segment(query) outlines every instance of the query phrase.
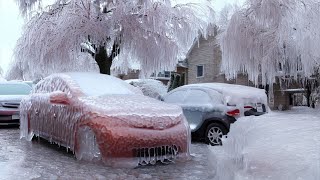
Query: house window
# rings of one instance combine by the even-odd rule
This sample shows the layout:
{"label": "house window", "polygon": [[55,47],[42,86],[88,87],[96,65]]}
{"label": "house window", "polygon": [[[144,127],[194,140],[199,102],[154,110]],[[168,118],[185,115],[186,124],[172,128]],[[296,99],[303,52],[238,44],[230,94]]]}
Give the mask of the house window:
{"label": "house window", "polygon": [[281,73],[283,69],[282,63],[280,61],[278,64],[278,68]]}
{"label": "house window", "polygon": [[162,71],[160,72],[156,73],[158,74],[154,73],[150,76],[151,78],[160,79],[170,79],[171,75],[171,71]]}
{"label": "house window", "polygon": [[204,66],[202,65],[197,65],[197,77],[203,77],[204,75]]}

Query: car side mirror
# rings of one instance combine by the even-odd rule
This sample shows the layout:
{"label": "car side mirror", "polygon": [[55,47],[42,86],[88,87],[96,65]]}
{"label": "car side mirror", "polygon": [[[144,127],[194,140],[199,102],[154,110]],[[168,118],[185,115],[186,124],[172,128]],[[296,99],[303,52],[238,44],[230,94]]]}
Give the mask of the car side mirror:
{"label": "car side mirror", "polygon": [[68,96],[65,92],[60,91],[57,91],[50,93],[50,103],[64,105],[68,105],[70,104],[70,100]]}

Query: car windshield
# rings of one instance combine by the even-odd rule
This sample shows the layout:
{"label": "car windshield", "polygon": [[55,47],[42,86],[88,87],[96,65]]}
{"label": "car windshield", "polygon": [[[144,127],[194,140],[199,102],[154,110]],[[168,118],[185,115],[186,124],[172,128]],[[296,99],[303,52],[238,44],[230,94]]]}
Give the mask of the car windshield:
{"label": "car windshield", "polygon": [[68,74],[80,87],[83,92],[88,96],[98,96],[114,94],[137,94],[139,90],[132,86],[121,80],[111,76],[94,73],[68,73]]}
{"label": "car windshield", "polygon": [[0,95],[27,95],[31,92],[32,88],[28,85],[23,83],[12,83],[8,82],[6,83],[0,83]]}

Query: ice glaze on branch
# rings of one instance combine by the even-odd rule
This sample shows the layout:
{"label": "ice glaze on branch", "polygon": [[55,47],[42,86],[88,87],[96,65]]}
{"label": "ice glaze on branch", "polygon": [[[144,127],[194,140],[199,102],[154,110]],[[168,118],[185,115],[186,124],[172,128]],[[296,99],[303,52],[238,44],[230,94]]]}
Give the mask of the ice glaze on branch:
{"label": "ice glaze on branch", "polygon": [[320,26],[320,15],[319,0],[303,0],[299,1],[285,0],[247,0],[247,4],[244,9],[237,11],[233,16],[226,30],[220,39],[220,43],[222,50],[222,69],[226,74],[228,78],[235,78],[239,72],[248,73],[250,79],[257,84],[259,75],[262,74],[262,83],[273,83],[276,76],[287,76],[296,78],[301,77],[310,77],[314,71],[314,67],[319,64],[320,52],[314,49],[320,45],[320,35],[319,30]]}
{"label": "ice glaze on branch", "polygon": [[[210,3],[206,0],[196,1],[199,3],[188,3],[181,5],[172,5],[170,0],[98,0],[94,1],[88,0],[69,0],[68,4],[59,9],[53,10],[61,4],[59,2],[54,4],[49,12],[44,11],[40,14],[32,18],[25,27],[24,32],[16,47],[15,56],[16,61],[21,61],[21,68],[26,69],[30,68],[45,75],[55,72],[68,71],[77,64],[77,58],[81,52],[81,48],[80,44],[87,41],[87,37],[90,36],[90,43],[100,46],[105,46],[105,49],[109,54],[117,38],[121,35],[121,43],[118,45],[121,50],[118,55],[119,60],[126,62],[133,61],[139,62],[142,68],[141,72],[145,75],[149,75],[154,72],[174,67],[180,58],[186,54],[197,36],[201,33],[206,37],[208,35],[210,27],[214,20],[214,13]],[[127,67],[118,67],[123,72],[127,71]],[[25,71],[28,73],[34,73],[30,71]],[[63,68],[59,66],[63,64]]]}

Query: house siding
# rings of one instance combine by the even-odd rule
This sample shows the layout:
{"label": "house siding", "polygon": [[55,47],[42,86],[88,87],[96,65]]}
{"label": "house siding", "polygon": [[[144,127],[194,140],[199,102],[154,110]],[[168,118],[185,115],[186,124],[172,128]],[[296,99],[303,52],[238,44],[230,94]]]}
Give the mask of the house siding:
{"label": "house siding", "polygon": [[[196,43],[194,47],[189,54],[187,61],[188,61],[188,84],[199,83],[211,82],[219,76],[220,70],[220,62],[215,61],[215,59],[217,60],[222,59],[218,57],[221,56],[221,53],[217,52],[218,47],[214,44],[214,40],[215,38],[216,37],[212,36],[206,40],[203,38],[200,39],[198,43]],[[202,77],[197,77],[197,66],[199,65],[204,65],[204,76]]]}
{"label": "house siding", "polygon": [[[234,84],[236,84],[255,87],[255,86],[252,82],[248,80],[248,76],[245,74],[238,74],[237,79],[227,80],[224,74],[220,72],[221,60],[222,60],[220,47],[214,42],[216,37],[212,36],[206,40],[202,38],[199,41],[191,50],[187,59],[188,63],[188,84],[200,83],[215,82]],[[269,104],[271,109],[278,109],[285,110],[290,109],[290,96],[288,93],[281,91],[280,85],[274,84],[272,91],[273,91],[270,97],[271,103]],[[197,65],[204,65],[204,77],[197,78]]]}
{"label": "house siding", "polygon": [[[187,59],[188,63],[188,84],[200,83],[215,82],[246,85],[249,86],[254,86],[248,79],[246,75],[239,75],[237,79],[233,80],[226,80],[225,75],[221,73],[220,69],[221,63],[221,52],[220,47],[216,44],[215,40],[216,36],[211,36],[207,39],[201,38],[195,45],[190,52]],[[204,77],[197,77],[197,65],[204,65]]]}

